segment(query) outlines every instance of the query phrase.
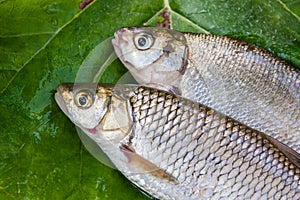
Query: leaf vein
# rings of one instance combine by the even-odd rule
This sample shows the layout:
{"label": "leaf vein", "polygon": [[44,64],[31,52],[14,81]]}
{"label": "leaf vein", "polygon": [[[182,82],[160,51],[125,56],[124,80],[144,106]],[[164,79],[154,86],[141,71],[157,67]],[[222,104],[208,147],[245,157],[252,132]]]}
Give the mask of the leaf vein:
{"label": "leaf vein", "polygon": [[291,14],[293,16],[300,22],[300,17],[288,8],[288,7],[285,3],[280,0],[277,0],[277,2],[279,2],[285,10]]}
{"label": "leaf vein", "polygon": [[4,87],[0,93],[1,96],[6,90],[19,73],[24,67],[36,57],[39,53],[45,49],[48,45],[56,36],[58,34],[65,28],[81,15],[86,9],[84,9],[77,13],[68,21],[55,31],[51,37],[46,41],[44,45],[40,48],[26,61],[24,63],[17,71],[8,82],[5,87]]}
{"label": "leaf vein", "polygon": [[177,16],[187,23],[191,25],[200,31],[205,33],[207,34],[211,33],[209,31],[193,22],[187,18],[176,12],[172,10],[171,9],[172,14],[176,15]]}
{"label": "leaf vein", "polygon": [[27,33],[12,35],[0,35],[0,38],[12,38],[23,37],[27,37],[39,35],[48,35],[55,34],[55,32],[42,32],[38,33]]}

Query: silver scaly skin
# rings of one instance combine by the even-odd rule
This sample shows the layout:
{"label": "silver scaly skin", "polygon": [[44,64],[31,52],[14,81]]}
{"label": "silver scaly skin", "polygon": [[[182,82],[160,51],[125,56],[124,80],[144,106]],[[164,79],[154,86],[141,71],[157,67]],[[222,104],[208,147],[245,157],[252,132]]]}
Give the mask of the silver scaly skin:
{"label": "silver scaly skin", "polygon": [[213,108],[224,114],[233,118],[250,127],[266,133],[282,142],[300,153],[300,71],[268,52],[256,46],[237,40],[226,37],[205,34],[183,33],[172,30],[153,27],[133,27],[118,29],[112,42],[118,56],[136,80],[143,85],[165,90],[192,100]]}
{"label": "silver scaly skin", "polygon": [[273,139],[228,117],[221,114],[210,108],[164,91],[133,85],[99,85],[95,88],[87,84],[76,85],[75,91],[72,84],[62,84],[57,87],[55,98],[58,104],[71,121],[100,146],[118,170],[137,186],[155,198],[164,199],[191,199],[279,199],[300,199],[300,158],[297,153]]}

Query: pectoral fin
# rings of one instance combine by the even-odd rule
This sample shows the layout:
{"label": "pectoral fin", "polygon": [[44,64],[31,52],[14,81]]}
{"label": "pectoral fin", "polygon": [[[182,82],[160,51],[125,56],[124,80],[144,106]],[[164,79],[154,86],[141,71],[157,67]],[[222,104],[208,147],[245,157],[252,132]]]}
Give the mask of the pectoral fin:
{"label": "pectoral fin", "polygon": [[285,154],[296,167],[300,168],[300,154],[291,148],[277,140],[269,136],[266,136],[269,141],[283,153]]}
{"label": "pectoral fin", "polygon": [[120,149],[128,159],[128,162],[136,168],[138,169],[137,172],[138,173],[149,173],[158,178],[164,180],[174,183],[177,183],[177,180],[170,174],[149,161],[145,159],[136,153],[133,147],[129,146],[131,145],[122,144],[120,147]]}

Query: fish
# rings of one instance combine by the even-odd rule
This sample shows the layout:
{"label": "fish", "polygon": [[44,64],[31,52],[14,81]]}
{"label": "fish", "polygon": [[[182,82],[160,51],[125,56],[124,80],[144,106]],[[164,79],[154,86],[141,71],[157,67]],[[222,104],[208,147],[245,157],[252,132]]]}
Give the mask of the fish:
{"label": "fish", "polygon": [[169,200],[230,199],[300,199],[300,158],[299,154],[278,141],[227,116],[211,108],[165,91],[138,85],[121,84],[123,85],[76,83],[62,83],[56,88],[55,99],[61,109],[69,119],[100,147],[116,168],[129,180],[140,189],[154,198]]}
{"label": "fish", "polygon": [[261,132],[267,133],[272,137],[282,142],[300,153],[300,70],[261,48],[252,44],[228,37],[209,34],[187,33],[179,32],[174,30],[155,27],[125,27],[116,31],[112,41],[116,54],[139,84],[168,91],[210,107],[244,124]]}

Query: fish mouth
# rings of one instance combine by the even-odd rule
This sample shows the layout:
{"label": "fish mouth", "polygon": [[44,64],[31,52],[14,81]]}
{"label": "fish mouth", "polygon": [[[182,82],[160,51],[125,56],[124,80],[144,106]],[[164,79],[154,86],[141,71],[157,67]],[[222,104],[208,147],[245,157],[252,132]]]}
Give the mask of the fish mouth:
{"label": "fish mouth", "polygon": [[118,30],[114,33],[114,38],[112,40],[112,44],[117,55],[119,57],[122,55],[120,47],[120,42],[122,35],[121,37],[120,29]]}
{"label": "fish mouth", "polygon": [[96,132],[96,127],[94,128],[89,129],[87,128],[82,127],[74,121],[71,119],[70,119],[69,115],[70,115],[67,109],[66,104],[63,98],[62,93],[62,92],[64,89],[63,85],[58,85],[56,89],[57,91],[54,96],[56,101],[60,108],[69,118],[75,125],[81,129],[86,132],[89,132],[91,134],[95,134]]}
{"label": "fish mouth", "polygon": [[123,60],[124,60],[124,56],[120,46],[121,43],[128,44],[128,42],[122,35],[125,33],[131,31],[127,28],[121,28],[117,30],[114,34],[114,38],[112,39],[112,43],[114,47],[115,53],[116,51],[117,56]]}
{"label": "fish mouth", "polygon": [[64,85],[66,84],[61,84],[57,86],[56,91],[58,92],[56,92],[54,97],[58,105],[63,112],[68,116],[69,116],[69,113],[66,106],[66,102],[65,102],[63,97],[62,94],[65,89],[63,88],[65,88]]}
{"label": "fish mouth", "polygon": [[131,63],[126,60],[124,55],[122,51],[121,50],[120,44],[123,43],[128,43],[128,41],[122,37],[122,34],[125,32],[130,32],[130,28],[119,28],[114,34],[114,38],[112,40],[112,44],[114,48],[115,52],[120,60],[121,60],[124,65],[129,69],[133,68],[134,70],[134,66]]}

